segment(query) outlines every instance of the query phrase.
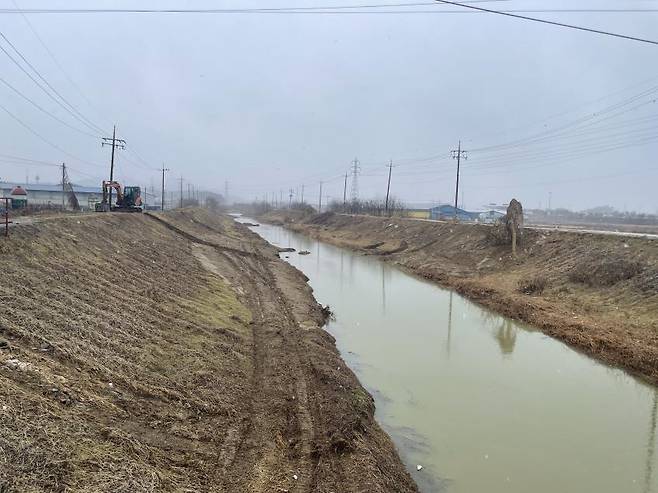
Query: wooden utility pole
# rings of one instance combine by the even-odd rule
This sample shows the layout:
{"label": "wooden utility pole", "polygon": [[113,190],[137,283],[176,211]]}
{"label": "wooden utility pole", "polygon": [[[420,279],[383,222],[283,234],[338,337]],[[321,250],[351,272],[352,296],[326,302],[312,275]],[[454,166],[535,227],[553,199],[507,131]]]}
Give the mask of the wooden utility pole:
{"label": "wooden utility pole", "polygon": [[388,166],[389,169],[388,178],[387,190],[386,195],[385,208],[386,214],[388,217],[389,213],[389,202],[390,186],[393,163],[391,159]]}
{"label": "wooden utility pole", "polygon": [[65,210],[65,165],[63,162],[61,166],[62,170],[62,210]]}
{"label": "wooden utility pole", "polygon": [[183,179],[182,175],[179,179],[180,185],[180,195],[179,200],[180,208],[183,208]]}
{"label": "wooden utility pole", "polygon": [[323,183],[324,182],[320,181],[319,196],[319,202],[318,209],[318,213],[320,213],[322,212],[321,207],[322,209],[322,187]]}
{"label": "wooden utility pole", "polygon": [[[111,138],[102,138],[102,146],[111,146],[111,160],[110,175],[109,179],[111,183],[113,180],[114,165],[115,155],[115,150],[118,146],[118,148],[125,149],[126,141],[121,139],[116,139],[116,124],[113,128],[113,134]],[[109,199],[108,206],[112,207],[111,206],[113,189],[109,186]]]}
{"label": "wooden utility pole", "polygon": [[460,167],[460,162],[461,158],[467,159],[467,151],[461,149],[461,141],[459,141],[458,149],[451,151],[453,159],[457,159],[456,189],[455,190],[454,213],[454,219],[457,220],[457,215],[458,199],[459,189]]}
{"label": "wooden utility pole", "polygon": [[165,168],[163,163],[163,166],[161,170],[162,171],[162,175],[161,196],[161,210],[164,211],[165,207],[165,172],[170,170],[169,169]]}
{"label": "wooden utility pole", "polygon": [[346,203],[346,199],[347,183],[348,173],[345,173],[344,180],[344,185],[343,204],[343,212],[345,212]]}
{"label": "wooden utility pole", "polygon": [[301,189],[301,197],[300,201],[303,205],[304,201],[304,190],[305,186],[306,185],[302,184]]}

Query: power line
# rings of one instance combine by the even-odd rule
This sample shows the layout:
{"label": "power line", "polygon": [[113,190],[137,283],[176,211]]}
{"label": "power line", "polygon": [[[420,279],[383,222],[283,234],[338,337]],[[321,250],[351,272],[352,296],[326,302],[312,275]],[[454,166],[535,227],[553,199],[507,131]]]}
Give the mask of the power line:
{"label": "power line", "polygon": [[4,34],[0,31],[0,35],[19,56],[38,77],[47,85],[49,89],[59,97],[73,112],[76,115],[82,120],[91,128],[102,133],[103,129],[92,122],[79,112],[75,106],[74,106],[55,89],[48,81],[29,61]]}
{"label": "power line", "polygon": [[514,13],[494,10],[446,0],[435,0],[440,3],[444,4],[462,7],[468,9],[500,15],[518,19],[541,23],[572,29],[598,34],[610,36],[654,45],[658,45],[658,41],[651,40],[637,37],[590,28],[543,19],[521,15]]}
{"label": "power line", "polygon": [[[0,36],[6,41],[19,56],[36,74],[46,85],[50,90],[48,90],[27,71],[20,62],[13,57],[1,44],[0,48],[11,61],[37,85],[45,94],[77,120],[85,125],[95,132],[103,133],[102,129],[87,120],[75,110],[76,109],[58,93],[48,82],[30,63],[22,54],[8,39],[1,31]],[[60,99],[56,98],[50,91],[56,94]]]}
{"label": "power line", "polygon": [[17,94],[22,98],[27,101],[42,112],[63,125],[75,131],[84,135],[94,138],[98,136],[85,131],[71,125],[50,112],[28,97],[21,92],[8,82],[2,78],[0,78],[0,81]]}
{"label": "power line", "polygon": [[60,63],[58,59],[43,40],[33,25],[22,11],[16,0],[12,0],[12,2],[19,11],[23,19],[31,31],[59,70],[65,77],[71,85],[85,101],[89,107],[93,109],[97,114],[101,115],[101,112],[96,108],[94,106],[84,93],[80,87],[72,78]]}
{"label": "power line", "polygon": [[0,154],[0,158],[4,159],[4,160],[8,159],[13,161],[24,162],[28,164],[32,163],[37,165],[56,166],[60,166],[59,164],[51,162],[46,161],[38,160],[16,156],[3,154]]}
{"label": "power line", "polygon": [[[425,2],[421,3],[360,5],[340,6],[294,7],[239,9],[136,9],[132,8],[116,9],[0,9],[0,14],[57,14],[61,15],[80,14],[212,14],[216,15],[245,14],[302,14],[315,15],[388,14],[471,14],[484,13],[489,11],[473,12],[458,10],[352,10],[350,9],[375,9],[395,7],[426,6],[436,5],[436,3]],[[616,9],[604,8],[545,8],[543,9],[513,9],[499,10],[490,12],[524,18],[526,17],[512,14],[531,13],[647,13],[658,12],[656,8],[620,8]],[[539,19],[529,18],[526,19],[603,34],[607,34],[628,39],[641,40],[627,36],[611,33]],[[507,0],[482,0],[474,3],[482,3]],[[467,2],[458,3],[448,2],[458,6],[464,6]]]}
{"label": "power line", "polygon": [[[230,9],[151,9],[119,8],[115,9],[103,8],[79,8],[59,9],[37,8],[30,9],[10,8],[0,9],[0,14],[115,14],[119,13],[130,14],[209,14],[276,13],[299,13],[321,11],[335,11],[364,8],[380,8],[426,6],[435,6],[436,2],[413,2],[411,3],[372,4],[342,5],[338,6],[286,7],[262,8]],[[481,3],[506,2],[510,0],[468,0],[463,3]],[[454,11],[455,13],[464,11]]]}
{"label": "power line", "polygon": [[4,106],[0,104],[0,109],[4,110],[8,115],[31,133],[44,142],[57,150],[70,157],[80,162],[92,165],[93,166],[101,166],[97,164],[89,162],[74,155],[63,149],[56,144],[53,143],[44,137],[15,115]]}

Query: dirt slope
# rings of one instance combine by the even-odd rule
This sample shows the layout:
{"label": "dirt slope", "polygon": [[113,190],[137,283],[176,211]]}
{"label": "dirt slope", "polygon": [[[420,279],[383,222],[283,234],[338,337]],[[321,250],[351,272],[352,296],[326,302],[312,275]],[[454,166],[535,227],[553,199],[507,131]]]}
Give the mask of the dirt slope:
{"label": "dirt slope", "polygon": [[310,216],[272,212],[260,219],[280,224],[334,244],[346,247],[393,262],[417,274],[457,290],[468,297],[505,315],[531,323],[550,335],[598,359],[624,368],[654,383],[658,383],[658,241],[568,232],[526,230],[518,257],[513,260],[508,246],[501,245],[491,236],[491,227],[470,225],[372,217],[326,214]]}
{"label": "dirt slope", "polygon": [[388,438],[373,419],[373,401],[339,357],[332,338],[318,327],[323,317],[302,274],[278,259],[273,248],[233,221],[197,210],[173,212],[157,216],[122,214],[84,215],[52,219],[14,228],[11,240],[0,243],[3,276],[0,311],[0,491],[119,491],[317,492],[417,491]]}

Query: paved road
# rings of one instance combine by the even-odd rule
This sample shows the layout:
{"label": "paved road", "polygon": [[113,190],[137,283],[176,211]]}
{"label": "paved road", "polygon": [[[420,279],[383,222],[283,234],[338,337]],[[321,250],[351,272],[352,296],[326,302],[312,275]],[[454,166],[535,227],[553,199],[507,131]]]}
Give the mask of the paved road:
{"label": "paved road", "polygon": [[[658,240],[658,234],[648,233],[626,232],[605,230],[582,228],[566,225],[545,225],[537,226],[531,225],[529,226],[524,226],[524,229],[553,232],[553,231],[579,233],[600,235],[626,237],[650,239],[651,240]],[[441,223],[450,224],[452,221],[426,219],[420,218],[407,217],[402,219],[412,221],[417,221],[435,223]],[[477,224],[488,226],[487,224],[477,223]],[[343,214],[341,215],[352,216],[351,214]],[[471,224],[475,225],[476,223],[462,223],[465,224]]]}

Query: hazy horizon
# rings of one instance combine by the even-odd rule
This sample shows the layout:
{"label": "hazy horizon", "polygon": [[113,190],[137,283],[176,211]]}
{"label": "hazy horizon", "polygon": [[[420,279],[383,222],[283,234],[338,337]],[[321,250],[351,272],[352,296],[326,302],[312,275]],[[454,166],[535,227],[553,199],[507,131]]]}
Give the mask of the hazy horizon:
{"label": "hazy horizon", "polygon": [[[343,196],[343,178],[355,156],[360,160],[359,194],[366,199],[385,196],[388,161],[393,160],[391,193],[407,204],[453,202],[456,162],[449,156],[460,140],[469,157],[462,164],[460,187],[465,207],[474,209],[516,197],[528,208],[546,207],[551,194],[551,208],[585,209],[606,204],[621,210],[657,213],[658,143],[658,71],[654,62],[658,46],[480,13],[432,13],[460,9],[438,4],[407,7],[424,13],[395,14],[401,7],[345,9],[337,13],[300,12],[185,14],[108,13],[26,14],[28,20],[58,62],[52,59],[21,14],[0,12],[0,31],[59,93],[92,123],[80,121],[56,104],[3,53],[1,78],[53,115],[84,133],[72,129],[48,116],[0,82],[1,104],[32,131],[0,108],[4,140],[0,150],[0,180],[24,182],[27,168],[31,181],[58,182],[60,171],[53,164],[67,162],[72,182],[96,185],[109,174],[110,149],[101,147],[100,137],[110,137],[113,123],[129,149],[118,151],[116,178],[128,184],[159,186],[161,164],[169,168],[168,181],[172,188],[179,177],[195,186],[223,193],[227,181],[231,198],[247,200],[304,189],[304,199],[316,205],[320,180],[323,184],[323,202]],[[658,40],[658,12],[534,12],[526,15]],[[248,0],[215,2],[201,1],[98,1],[93,8],[254,9],[264,4]],[[493,9],[619,9],[620,2],[514,0],[483,3]],[[0,9],[90,8],[88,1],[0,0]],[[357,6],[362,2],[277,0],[266,7]],[[654,2],[629,0],[622,8],[652,9]],[[1,37],[0,46],[31,71]]]}

